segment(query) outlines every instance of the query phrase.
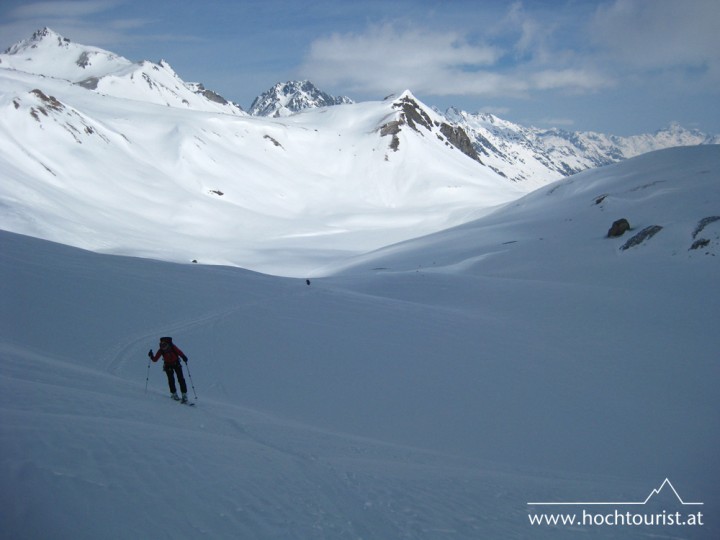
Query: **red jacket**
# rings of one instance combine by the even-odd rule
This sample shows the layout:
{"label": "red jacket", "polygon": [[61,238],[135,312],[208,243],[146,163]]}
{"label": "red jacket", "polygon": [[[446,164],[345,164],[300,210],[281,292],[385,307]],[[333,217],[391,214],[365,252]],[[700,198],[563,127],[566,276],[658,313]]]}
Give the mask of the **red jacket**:
{"label": "red jacket", "polygon": [[173,365],[179,363],[179,358],[183,358],[187,362],[187,356],[174,344],[170,344],[168,348],[164,350],[161,348],[155,353],[152,359],[155,363],[162,354],[164,362],[167,365]]}

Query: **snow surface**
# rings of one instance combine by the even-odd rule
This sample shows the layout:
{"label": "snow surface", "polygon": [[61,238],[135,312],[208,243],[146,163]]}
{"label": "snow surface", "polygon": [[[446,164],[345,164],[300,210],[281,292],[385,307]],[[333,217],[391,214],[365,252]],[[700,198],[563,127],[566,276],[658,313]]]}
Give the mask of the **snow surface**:
{"label": "snow surface", "polygon": [[167,107],[143,101],[101,95],[68,82],[0,68],[0,165],[6,173],[0,188],[0,205],[9,210],[0,215],[0,228],[97,251],[177,261],[235,265],[277,275],[296,276],[315,275],[315,267],[392,243],[463,223],[527,192],[430,134],[419,134],[406,126],[398,135],[400,151],[390,149],[392,137],[380,135],[381,127],[400,115],[392,102],[372,102],[312,110],[279,121]]}
{"label": "snow surface", "polygon": [[[443,116],[417,101],[409,91],[384,101],[324,107],[281,118],[255,118],[196,83],[184,83],[167,62],[133,62],[100,48],[78,44],[46,28],[0,54],[0,206],[0,228],[100,252],[147,257],[178,262],[232,265],[278,275],[301,277],[321,275],[323,267],[384,246],[465,223],[566,174],[615,161],[652,148],[718,141],[680,128],[634,139],[526,128],[489,116],[451,110]],[[306,81],[279,84],[262,97],[263,107],[303,107],[347,100],[326,95]],[[471,145],[480,155],[481,163],[464,153]],[[448,118],[460,126],[447,129]]]}
{"label": "snow surface", "polygon": [[158,63],[146,61],[133,62],[121,56],[97,47],[78,44],[48,28],[36,31],[31,38],[15,44],[0,56],[0,67],[36,75],[44,78],[49,77],[75,83],[98,94],[142,101],[159,105],[237,115],[247,114],[236,105],[224,100],[220,101],[205,98],[199,85],[182,81],[169,64],[161,59]]}
{"label": "snow surface", "polygon": [[548,129],[521,126],[487,113],[472,114],[451,108],[444,114],[449,120],[463,127],[473,142],[485,164],[507,178],[537,188],[560,178],[590,169],[614,163],[649,152],[679,146],[689,146],[720,143],[720,136],[708,135],[696,130],[688,130],[675,123],[655,133],[624,137],[593,132],[570,132],[556,128]]}
{"label": "snow surface", "polygon": [[[576,176],[544,188],[464,226],[390,247],[326,270],[335,276],[311,281],[274,277],[230,267],[182,264],[93,253],[8,232],[0,232],[0,437],[0,515],[5,538],[272,538],[276,539],[353,538],[717,538],[720,427],[718,264],[720,217],[720,146],[666,150]],[[528,501],[641,501],[667,478],[686,500],[703,501],[704,527],[532,527],[528,521]],[[198,406],[190,408],[168,400],[164,375],[156,363],[148,369],[147,352],[161,335],[171,335],[188,356]],[[629,238],[652,224],[664,229],[635,247],[621,250]],[[622,216],[633,228],[619,239],[604,238],[611,223]],[[701,249],[689,249],[698,240],[707,240]],[[284,144],[283,128],[272,134]]]}

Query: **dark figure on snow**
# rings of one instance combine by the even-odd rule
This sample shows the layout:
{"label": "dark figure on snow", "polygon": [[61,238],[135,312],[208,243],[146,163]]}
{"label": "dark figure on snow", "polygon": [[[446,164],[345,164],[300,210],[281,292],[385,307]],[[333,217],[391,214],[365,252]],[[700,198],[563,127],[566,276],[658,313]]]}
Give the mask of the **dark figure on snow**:
{"label": "dark figure on snow", "polygon": [[167,376],[171,397],[176,400],[180,399],[177,394],[175,380],[176,375],[182,395],[182,402],[187,403],[187,388],[180,360],[181,357],[186,364],[188,360],[187,356],[173,343],[171,337],[160,337],[159,349],[155,354],[151,349],[148,354],[152,361],[156,362],[162,354],[164,362],[163,369]]}

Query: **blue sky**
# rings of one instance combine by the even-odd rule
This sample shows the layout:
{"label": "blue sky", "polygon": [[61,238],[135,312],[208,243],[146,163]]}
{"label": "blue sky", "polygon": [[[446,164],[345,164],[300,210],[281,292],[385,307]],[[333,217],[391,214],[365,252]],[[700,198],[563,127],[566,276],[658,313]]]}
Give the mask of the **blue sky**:
{"label": "blue sky", "polygon": [[254,97],[281,80],[308,79],[330,94],[348,96],[357,101],[376,100],[408,88],[428,105],[444,109],[452,105],[470,112],[489,112],[520,124],[627,135],[656,131],[672,122],[720,135],[720,0],[457,0],[453,1],[407,0],[302,1],[276,0],[125,0],[27,1],[3,0],[0,10],[0,49],[8,47],[45,25],[75,42],[106,48],[133,61],[166,59],[185,81],[199,82],[248,109]]}

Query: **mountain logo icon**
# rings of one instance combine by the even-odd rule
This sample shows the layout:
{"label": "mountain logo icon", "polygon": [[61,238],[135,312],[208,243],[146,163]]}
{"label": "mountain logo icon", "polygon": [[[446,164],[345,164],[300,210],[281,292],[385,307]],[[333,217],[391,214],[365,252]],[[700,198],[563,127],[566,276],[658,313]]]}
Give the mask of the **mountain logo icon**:
{"label": "mountain logo icon", "polygon": [[604,506],[645,505],[662,493],[666,494],[668,489],[672,496],[683,506],[687,506],[691,505],[695,506],[704,505],[704,502],[689,502],[684,500],[667,477],[659,487],[652,489],[645,499],[641,501],[610,501],[606,502],[590,501],[579,501],[565,502],[561,501],[553,502],[546,501],[542,502],[528,502],[527,506]]}
{"label": "mountain logo icon", "polygon": [[657,488],[653,489],[647,497],[641,504],[646,504],[654,498],[660,495],[666,487],[670,489],[673,495],[681,505],[702,505],[702,502],[685,502],[667,477],[662,484]]}

